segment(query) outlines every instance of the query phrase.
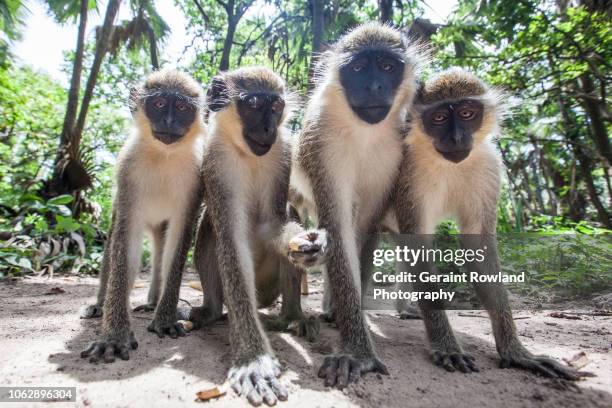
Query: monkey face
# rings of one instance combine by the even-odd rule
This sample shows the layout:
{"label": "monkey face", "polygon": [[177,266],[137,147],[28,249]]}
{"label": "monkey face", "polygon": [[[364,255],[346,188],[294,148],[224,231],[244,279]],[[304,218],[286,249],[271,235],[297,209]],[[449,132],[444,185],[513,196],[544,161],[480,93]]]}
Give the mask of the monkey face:
{"label": "monkey face", "polygon": [[159,92],[147,97],[145,101],[145,112],[150,122],[153,135],[158,140],[167,145],[177,142],[188,132],[195,119],[197,110],[195,105],[186,97],[178,93],[172,92]]}
{"label": "monkey face", "polygon": [[284,100],[278,95],[274,93],[264,92],[250,92],[248,93],[241,93],[237,99],[237,109],[241,120],[244,138],[251,151],[257,156],[261,156],[265,154],[269,151],[276,140],[278,127],[280,124],[285,104]]}
{"label": "monkey face", "polygon": [[473,99],[461,99],[461,100],[450,102],[444,102],[424,110],[421,116],[425,132],[433,139],[433,144],[436,150],[446,159],[455,163],[459,163],[468,157],[473,146],[474,134],[480,129],[483,120],[484,106],[480,101]]}
{"label": "monkey face", "polygon": [[374,48],[364,50],[349,57],[340,67],[340,81],[343,87],[347,101],[354,113],[362,120],[370,124],[375,124],[384,120],[392,107],[396,92],[403,79],[404,67],[404,61],[397,55],[385,49]]}

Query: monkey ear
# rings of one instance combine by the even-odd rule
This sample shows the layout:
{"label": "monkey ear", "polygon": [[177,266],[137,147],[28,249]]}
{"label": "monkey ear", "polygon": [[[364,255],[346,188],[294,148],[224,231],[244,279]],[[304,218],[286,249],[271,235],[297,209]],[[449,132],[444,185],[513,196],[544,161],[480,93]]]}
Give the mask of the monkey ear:
{"label": "monkey ear", "polygon": [[130,88],[130,90],[128,104],[131,113],[133,116],[136,112],[138,108],[139,100],[141,95],[140,88],[134,86]]}
{"label": "monkey ear", "polygon": [[226,107],[230,103],[230,99],[228,90],[228,86],[221,76],[217,76],[212,79],[211,83],[208,88],[206,98],[207,106],[210,111],[217,112]]}

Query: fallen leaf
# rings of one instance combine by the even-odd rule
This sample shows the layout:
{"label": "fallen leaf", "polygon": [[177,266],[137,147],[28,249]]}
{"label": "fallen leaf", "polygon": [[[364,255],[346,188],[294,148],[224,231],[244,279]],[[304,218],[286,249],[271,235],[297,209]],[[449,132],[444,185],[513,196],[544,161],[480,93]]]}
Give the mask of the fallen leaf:
{"label": "fallen leaf", "polygon": [[577,369],[580,369],[587,365],[590,362],[588,358],[586,352],[582,351],[573,356],[572,358],[568,359],[564,359],[565,362],[571,366]]}
{"label": "fallen leaf", "polygon": [[191,281],[193,282],[189,282],[187,285],[193,289],[200,291],[203,291],[203,288],[200,281]]}
{"label": "fallen leaf", "polygon": [[215,387],[210,389],[197,392],[196,395],[199,401],[207,401],[216,398],[218,398],[226,394],[226,390],[219,387]]}
{"label": "fallen leaf", "polygon": [[577,315],[563,312],[551,312],[548,316],[555,318],[561,318],[573,320],[581,320],[581,317]]}
{"label": "fallen leaf", "polygon": [[44,294],[49,295],[56,295],[65,293],[65,290],[59,287],[54,287]]}

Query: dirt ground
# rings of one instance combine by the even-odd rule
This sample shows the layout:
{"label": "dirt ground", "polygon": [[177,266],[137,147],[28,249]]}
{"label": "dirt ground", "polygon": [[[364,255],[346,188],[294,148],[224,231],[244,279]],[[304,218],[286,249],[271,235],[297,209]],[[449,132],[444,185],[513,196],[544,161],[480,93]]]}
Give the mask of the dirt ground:
{"label": "dirt ground", "polygon": [[[532,407],[612,407],[612,317],[582,317],[580,321],[549,317],[547,312],[514,312],[521,340],[532,352],[547,354],[559,359],[570,359],[580,352],[585,352],[588,363],[583,369],[597,375],[573,385],[563,381],[547,379],[516,369],[500,369],[489,323],[482,312],[450,312],[452,323],[464,348],[474,356],[481,371],[473,374],[449,373],[433,365],[429,359],[422,320],[400,320],[392,313],[368,313],[380,357],[389,367],[390,377],[368,374],[357,384],[342,392],[325,388],[316,373],[326,354],[330,353],[338,333],[333,327],[323,323],[320,340],[312,344],[286,333],[269,333],[274,350],[285,368],[282,379],[290,391],[289,401],[278,403],[282,407]],[[229,364],[228,326],[225,321],[205,330],[192,332],[180,339],[160,338],[146,330],[151,314],[134,314],[133,328],[140,345],[128,361],[94,365],[79,357],[79,352],[100,335],[100,320],[79,320],[80,308],[94,300],[97,282],[96,278],[58,277],[53,279],[31,278],[0,281],[0,386],[75,386],[77,390],[76,404],[63,403],[59,406],[114,407],[196,406],[225,407],[247,406],[245,402],[231,393],[211,402],[195,402],[195,393],[223,383]],[[312,293],[304,298],[306,312],[319,313],[321,279],[314,274],[310,279]],[[202,293],[188,286],[187,282],[196,280],[194,274],[186,274],[181,291],[181,298],[193,304],[200,304]],[[131,297],[134,306],[143,303],[147,293],[146,275],[142,275]],[[6,406],[44,406],[49,404],[11,404]],[[63,293],[49,294],[56,287],[63,289]]]}

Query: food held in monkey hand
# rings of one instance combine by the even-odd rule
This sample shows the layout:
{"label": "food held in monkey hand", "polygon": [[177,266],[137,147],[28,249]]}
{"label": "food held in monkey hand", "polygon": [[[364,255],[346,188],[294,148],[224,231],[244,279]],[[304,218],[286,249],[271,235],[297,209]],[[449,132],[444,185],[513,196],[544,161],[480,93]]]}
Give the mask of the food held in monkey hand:
{"label": "food held in monkey hand", "polygon": [[357,382],[362,375],[368,372],[376,372],[381,374],[388,375],[388,371],[385,365],[376,357],[356,358],[349,355],[335,355],[326,357],[318,373],[319,378],[325,379],[325,386],[332,387],[336,386],[339,389],[343,389],[350,383]]}
{"label": "food held in monkey hand", "polygon": [[102,359],[103,359],[105,363],[111,363],[115,361],[115,357],[118,356],[124,360],[129,360],[129,349],[134,350],[138,348],[138,343],[135,338],[134,333],[130,332],[128,336],[124,339],[118,339],[117,336],[109,336],[103,341],[92,342],[87,348],[81,352],[81,358],[89,358],[89,363],[96,363]]}
{"label": "food held in monkey hand", "polygon": [[239,366],[235,366],[230,369],[228,376],[228,380],[230,385],[236,394],[246,397],[251,404],[258,406],[263,402],[270,406],[275,405],[278,400],[283,401],[287,400],[288,396],[288,392],[278,379],[281,373],[280,364],[276,358],[268,354],[264,354],[249,363]]}
{"label": "food held in monkey hand", "polygon": [[289,241],[289,259],[295,264],[307,267],[311,267],[323,263],[325,259],[327,244],[327,235],[325,230],[320,229],[307,231],[296,236]]}

